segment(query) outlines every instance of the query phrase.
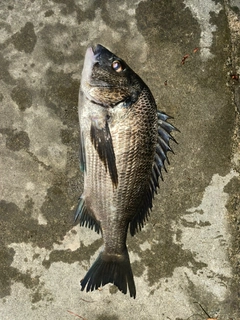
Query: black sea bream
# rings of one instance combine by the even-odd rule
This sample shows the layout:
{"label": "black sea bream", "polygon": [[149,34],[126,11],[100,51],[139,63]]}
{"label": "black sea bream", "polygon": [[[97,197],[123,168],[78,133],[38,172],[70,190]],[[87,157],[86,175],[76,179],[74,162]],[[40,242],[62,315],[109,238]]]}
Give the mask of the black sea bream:
{"label": "black sea bream", "polygon": [[136,290],[126,245],[128,228],[132,236],[142,228],[152,206],[152,201],[154,194],[159,186],[158,182],[165,160],[168,160],[166,153],[172,150],[169,145],[170,138],[175,141],[171,134],[175,127],[166,121],[170,118],[164,113],[157,110],[155,101],[148,87],[134,71],[121,59],[99,44],[95,47],[87,49],[83,68],[79,99],[79,111],[81,147],[80,159],[81,167],[84,172],[84,191],[80,199],[75,218],[80,218],[80,225],[94,229],[102,234],[104,244],[102,251],[81,282],[82,290],[91,291],[111,282],[116,285],[120,291],[126,294],[128,286],[131,298],[136,296]]}

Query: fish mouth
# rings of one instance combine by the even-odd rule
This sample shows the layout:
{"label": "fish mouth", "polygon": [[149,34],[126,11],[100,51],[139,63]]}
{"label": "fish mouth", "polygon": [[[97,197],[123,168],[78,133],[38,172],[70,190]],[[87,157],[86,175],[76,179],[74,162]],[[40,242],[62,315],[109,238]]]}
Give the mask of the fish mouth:
{"label": "fish mouth", "polygon": [[89,47],[86,51],[84,62],[83,70],[82,75],[85,79],[86,80],[90,82],[93,66],[97,63],[99,63],[99,61],[101,58],[101,56],[105,50],[108,50],[99,44],[98,44],[94,47]]}
{"label": "fish mouth", "polygon": [[110,51],[103,46],[99,44],[95,45],[97,46],[90,46],[86,51],[83,69],[82,76],[85,80],[85,84],[86,83],[88,87],[105,87],[110,88],[115,87],[104,81],[97,80],[92,78],[92,72],[94,65],[99,64],[99,63],[102,58],[105,59],[111,59],[112,55]]}
{"label": "fish mouth", "polygon": [[98,44],[95,46],[89,47],[86,52],[85,56],[85,60],[91,61],[92,65],[93,64],[99,61],[99,59],[102,53],[107,50],[106,48],[99,44]]}
{"label": "fish mouth", "polygon": [[95,47],[91,47],[92,51],[95,56],[96,57],[100,56],[103,51],[106,51],[106,48],[99,44],[98,43]]}
{"label": "fish mouth", "polygon": [[84,82],[90,84],[91,82],[91,77],[93,66],[98,62],[99,54],[99,49],[97,44],[96,48],[92,47],[90,47],[86,50],[84,62],[82,74],[82,78],[84,79]]}
{"label": "fish mouth", "polygon": [[86,52],[85,57],[85,61],[87,61],[91,63],[91,65],[95,63],[96,61],[97,63],[97,57],[99,56],[98,52],[96,55],[94,47],[89,47]]}
{"label": "fish mouth", "polygon": [[94,60],[99,62],[100,60],[107,61],[112,61],[114,56],[114,54],[112,53],[105,47],[100,44],[96,44],[98,45],[89,48],[88,50],[90,50],[92,54],[92,56]]}

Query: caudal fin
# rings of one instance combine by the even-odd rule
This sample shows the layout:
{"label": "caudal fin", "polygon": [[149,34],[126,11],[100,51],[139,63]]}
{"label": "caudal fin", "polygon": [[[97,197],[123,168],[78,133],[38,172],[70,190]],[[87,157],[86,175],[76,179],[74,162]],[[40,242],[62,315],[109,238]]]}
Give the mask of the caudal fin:
{"label": "caudal fin", "polygon": [[92,291],[108,283],[112,283],[117,286],[120,291],[125,294],[127,293],[127,286],[131,297],[136,298],[136,290],[129,258],[127,247],[122,255],[111,255],[104,252],[104,251],[100,253],[97,259],[91,267],[84,278],[81,282],[82,292],[86,286],[86,292]]}

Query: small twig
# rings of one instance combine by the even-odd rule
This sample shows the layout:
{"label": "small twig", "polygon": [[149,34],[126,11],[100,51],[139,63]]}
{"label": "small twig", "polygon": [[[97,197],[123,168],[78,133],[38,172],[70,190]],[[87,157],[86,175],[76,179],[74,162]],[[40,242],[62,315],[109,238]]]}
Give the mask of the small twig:
{"label": "small twig", "polygon": [[85,302],[90,303],[97,302],[95,301],[91,300],[93,301],[82,299],[84,298],[81,298],[79,299]]}
{"label": "small twig", "polygon": [[204,312],[208,317],[209,319],[210,317],[210,316],[202,306],[201,304],[197,302],[198,304]]}
{"label": "small twig", "polygon": [[88,320],[76,314],[69,310],[66,311],[73,315],[84,320]]}
{"label": "small twig", "polygon": [[208,319],[206,320],[215,320],[218,318],[212,318],[202,306],[200,303],[196,302],[193,303],[196,303],[200,306],[203,311],[208,317]]}
{"label": "small twig", "polygon": [[[186,60],[187,59],[193,55],[190,54],[186,54],[182,57],[181,64],[184,65]],[[193,53],[195,54],[198,50],[199,52],[199,47],[197,47],[193,49]]]}
{"label": "small twig", "polygon": [[184,64],[186,59],[189,57],[189,54],[187,54],[183,56],[181,63]]}

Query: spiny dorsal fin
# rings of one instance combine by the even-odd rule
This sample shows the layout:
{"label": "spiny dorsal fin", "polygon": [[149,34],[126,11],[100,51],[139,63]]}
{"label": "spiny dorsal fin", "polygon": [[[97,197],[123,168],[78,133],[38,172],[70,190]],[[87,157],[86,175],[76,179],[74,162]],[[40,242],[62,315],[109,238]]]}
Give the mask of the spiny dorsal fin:
{"label": "spiny dorsal fin", "polygon": [[[157,111],[158,121],[158,134],[156,150],[155,156],[155,160],[153,166],[153,170],[152,170],[157,176],[157,180],[160,176],[163,181],[162,173],[161,172],[162,168],[167,172],[165,165],[165,159],[169,165],[170,163],[167,154],[168,151],[174,153],[171,147],[170,146],[170,140],[174,141],[176,144],[177,142],[175,139],[171,134],[172,131],[180,131],[171,124],[166,120],[171,119],[171,117],[164,113],[159,111]],[[155,185],[156,189],[159,186]]]}
{"label": "spiny dorsal fin", "polygon": [[156,149],[155,155],[154,162],[152,166],[152,173],[149,180],[149,184],[146,190],[145,195],[139,207],[138,213],[134,217],[130,223],[130,232],[132,236],[143,228],[144,224],[148,217],[152,208],[152,199],[154,198],[154,194],[157,193],[157,188],[159,188],[159,177],[163,180],[162,172],[162,168],[167,172],[165,165],[165,159],[169,165],[169,160],[167,156],[167,152],[169,151],[173,152],[169,144],[171,139],[176,143],[177,143],[170,133],[173,131],[180,131],[167,121],[170,117],[164,113],[157,111],[158,121],[158,133]]}

